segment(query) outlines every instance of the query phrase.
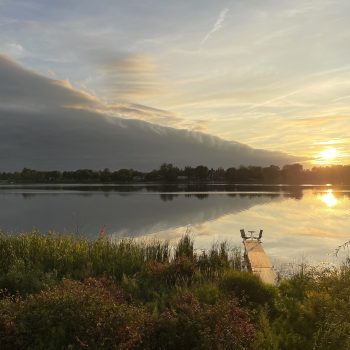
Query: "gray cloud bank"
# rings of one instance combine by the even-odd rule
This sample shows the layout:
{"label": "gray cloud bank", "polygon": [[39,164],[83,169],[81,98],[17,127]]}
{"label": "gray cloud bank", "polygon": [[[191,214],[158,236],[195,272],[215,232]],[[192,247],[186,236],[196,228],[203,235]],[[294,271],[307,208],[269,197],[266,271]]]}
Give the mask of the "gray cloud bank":
{"label": "gray cloud bank", "polygon": [[[240,143],[225,141],[217,137],[202,133],[160,126],[136,119],[125,119],[102,113],[104,106],[93,96],[70,87],[68,83],[47,78],[25,69],[7,58],[0,56],[0,171],[21,170],[24,166],[36,169],[65,169],[90,168],[95,169],[108,167],[112,169],[127,167],[148,170],[157,167],[163,162],[171,162],[179,166],[205,164],[211,167],[249,165],[285,164],[297,160],[291,156],[281,153],[254,149]],[[147,107],[133,105],[138,113],[143,113]]]}

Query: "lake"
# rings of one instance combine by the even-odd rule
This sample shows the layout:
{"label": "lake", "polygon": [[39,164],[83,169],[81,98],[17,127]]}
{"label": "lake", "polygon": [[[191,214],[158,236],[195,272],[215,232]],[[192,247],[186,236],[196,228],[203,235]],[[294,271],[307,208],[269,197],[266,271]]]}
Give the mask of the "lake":
{"label": "lake", "polygon": [[174,242],[187,231],[193,235],[196,249],[206,249],[217,241],[228,241],[232,246],[241,244],[240,229],[255,230],[264,229],[263,244],[267,253],[276,265],[299,262],[305,260],[310,263],[339,262],[334,256],[335,248],[350,239],[350,187],[310,186],[224,185],[220,184],[212,185],[181,185],[167,186],[153,185],[0,185],[0,230],[18,233],[35,229],[45,232],[52,231],[67,232],[96,238],[101,228],[105,227],[107,235],[115,238],[128,237],[144,237],[165,239]]}

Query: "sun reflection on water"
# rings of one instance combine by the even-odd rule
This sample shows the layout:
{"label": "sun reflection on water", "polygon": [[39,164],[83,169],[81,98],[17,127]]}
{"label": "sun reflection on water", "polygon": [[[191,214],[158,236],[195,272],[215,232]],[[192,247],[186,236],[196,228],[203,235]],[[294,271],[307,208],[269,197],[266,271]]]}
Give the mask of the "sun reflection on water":
{"label": "sun reflection on water", "polygon": [[336,198],[333,193],[333,190],[331,189],[329,190],[327,190],[325,194],[321,196],[321,200],[329,207],[334,207],[337,203],[338,202]]}

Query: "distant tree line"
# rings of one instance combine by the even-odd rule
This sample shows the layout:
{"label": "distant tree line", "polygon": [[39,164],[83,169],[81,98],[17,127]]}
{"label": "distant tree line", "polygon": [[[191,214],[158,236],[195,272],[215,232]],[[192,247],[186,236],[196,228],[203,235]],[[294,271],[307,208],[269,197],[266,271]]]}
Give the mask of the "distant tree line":
{"label": "distant tree line", "polygon": [[277,184],[281,183],[294,184],[324,184],[328,183],[335,184],[350,184],[350,165],[336,165],[324,167],[314,167],[311,169],[304,169],[301,164],[292,164],[281,167],[273,165],[267,167],[253,166],[245,166],[213,169],[206,166],[200,165],[195,167],[187,166],[183,168],[177,167],[170,163],[164,163],[160,167],[149,172],[143,172],[132,169],[121,169],[116,171],[112,171],[107,168],[103,170],[80,169],[75,171],[41,171],[25,168],[19,172],[0,172],[0,182],[5,183],[122,183],[145,182],[157,182],[174,183],[189,182],[193,183],[200,182],[251,183],[258,183]]}

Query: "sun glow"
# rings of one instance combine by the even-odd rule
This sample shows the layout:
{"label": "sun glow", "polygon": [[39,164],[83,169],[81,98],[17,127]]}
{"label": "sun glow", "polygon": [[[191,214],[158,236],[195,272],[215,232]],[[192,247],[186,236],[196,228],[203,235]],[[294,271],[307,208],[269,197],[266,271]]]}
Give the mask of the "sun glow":
{"label": "sun glow", "polygon": [[337,150],[334,148],[329,148],[320,152],[320,156],[322,160],[332,160],[336,158],[337,156]]}
{"label": "sun glow", "polygon": [[334,195],[332,189],[328,190],[327,191],[324,195],[321,196],[321,200],[329,207],[333,207],[337,204],[337,200]]}

